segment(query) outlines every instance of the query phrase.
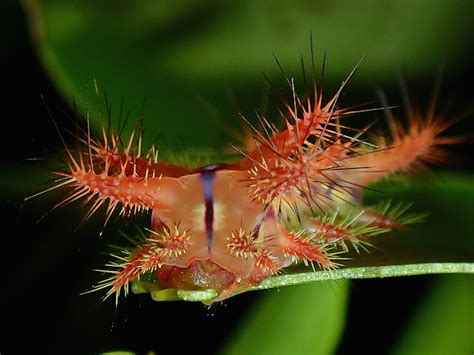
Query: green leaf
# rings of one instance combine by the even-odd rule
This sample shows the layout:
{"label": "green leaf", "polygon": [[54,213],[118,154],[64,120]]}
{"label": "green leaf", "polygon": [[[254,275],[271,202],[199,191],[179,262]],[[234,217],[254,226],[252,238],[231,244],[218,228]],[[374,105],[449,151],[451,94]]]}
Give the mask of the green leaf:
{"label": "green leaf", "polygon": [[283,288],[277,292],[265,295],[260,300],[247,314],[247,318],[240,324],[239,328],[228,344],[223,354],[229,355],[238,354],[332,354],[335,350],[344,327],[348,295],[348,283],[344,281],[336,282],[326,282],[311,284],[290,288]]}
{"label": "green leaf", "polygon": [[[339,269],[330,271],[308,271],[304,272],[301,268],[293,268],[286,274],[272,277],[265,280],[260,285],[238,289],[233,296],[241,293],[258,290],[262,290],[295,285],[305,284],[320,281],[395,277],[432,274],[474,274],[474,263],[445,263],[426,263],[382,266],[362,267],[343,267]],[[155,284],[151,287],[147,286],[141,281],[135,281],[132,289],[135,294],[149,293],[154,301],[169,301],[180,300],[198,302],[202,302],[209,305],[217,294],[214,290],[189,291],[166,289],[161,289]]]}
{"label": "green leaf", "polygon": [[472,353],[474,349],[473,331],[474,327],[474,312],[473,308],[474,292],[474,283],[472,277],[460,275],[440,278],[414,317],[413,321],[409,323],[406,333],[395,348],[394,354],[412,355],[419,354],[429,354],[436,355],[446,354],[459,355]]}
{"label": "green leaf", "polygon": [[[472,2],[460,1],[438,2],[434,6],[430,0],[385,2],[375,0],[360,2],[348,1],[290,2],[244,1],[231,3],[207,0],[159,1],[94,1],[30,0],[24,2],[32,34],[45,68],[66,99],[75,98],[84,113],[87,102],[93,114],[91,121],[97,125],[104,118],[94,113],[93,77],[106,90],[114,111],[118,111],[121,97],[125,97],[125,108],[137,113],[146,97],[144,126],[149,135],[145,135],[144,144],[160,134],[160,146],[175,150],[184,147],[219,147],[228,143],[229,137],[223,134],[222,124],[215,124],[207,107],[199,98],[209,102],[226,126],[235,127],[239,121],[235,114],[242,106],[251,112],[258,107],[262,92],[262,71],[273,78],[280,75],[278,66],[271,60],[274,52],[288,73],[301,76],[300,53],[306,53],[306,64],[309,71],[309,33],[313,31],[318,63],[324,49],[329,55],[325,85],[338,85],[365,52],[368,56],[359,73],[361,79],[372,82],[377,78],[393,81],[393,73],[401,67],[405,76],[412,77],[435,72],[441,58],[450,63],[451,57],[457,68],[470,58],[462,52],[470,45],[470,21],[465,14],[473,12]],[[229,90],[236,93],[238,108],[233,105]],[[89,86],[89,95],[85,95],[85,86]],[[444,34],[439,36],[440,23]]]}
{"label": "green leaf", "polygon": [[266,289],[284,286],[295,285],[317,281],[349,279],[357,279],[378,278],[432,274],[469,273],[474,273],[474,263],[423,263],[421,264],[412,264],[383,266],[363,267],[342,268],[337,270],[328,271],[306,272],[301,272],[277,276],[264,280],[260,285],[245,289],[245,291]]}

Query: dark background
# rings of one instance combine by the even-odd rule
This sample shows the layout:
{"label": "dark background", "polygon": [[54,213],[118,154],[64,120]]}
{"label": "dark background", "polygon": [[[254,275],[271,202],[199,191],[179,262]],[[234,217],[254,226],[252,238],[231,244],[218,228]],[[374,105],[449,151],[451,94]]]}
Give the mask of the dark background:
{"label": "dark background", "polygon": [[[0,203],[0,222],[3,227],[1,247],[2,282],[0,326],[0,352],[4,354],[27,353],[87,353],[124,349],[142,352],[153,350],[158,353],[204,351],[210,354],[215,353],[230,335],[260,294],[254,293],[244,294],[212,307],[189,303],[155,303],[147,295],[127,297],[116,310],[111,300],[102,302],[98,293],[79,295],[98,279],[92,269],[101,263],[106,237],[98,237],[100,227],[96,224],[79,226],[78,206],[56,212],[39,222],[35,222],[53,204],[54,198],[46,197],[23,204],[22,198],[8,192],[7,183],[3,182]],[[59,125],[67,123],[66,115],[57,114],[63,109],[66,113],[70,108],[58,95],[36,57],[30,40],[21,6],[16,1],[2,1],[0,5],[0,36],[4,48],[0,57],[0,64],[3,92],[0,97],[2,112],[2,122],[0,146],[3,155],[1,159],[4,172],[23,169],[27,175],[42,171],[44,164],[27,159],[47,157],[61,145],[40,95],[44,96],[48,106],[55,109],[55,118]],[[351,282],[351,293],[347,323],[339,353],[387,353],[408,321],[409,316],[429,291],[429,287],[436,276],[420,276],[407,278],[355,281]],[[443,80],[443,87],[448,87],[457,104],[469,107],[472,96],[472,66],[463,68]],[[12,174],[10,184],[24,184],[24,198],[41,189],[24,176]],[[456,130],[461,133],[473,130],[471,121],[459,124]],[[416,84],[422,90],[431,88],[433,83],[422,80]],[[473,170],[467,162],[454,168],[460,170]],[[453,149],[465,156],[467,147],[463,146]],[[370,343],[363,341],[371,334]]]}

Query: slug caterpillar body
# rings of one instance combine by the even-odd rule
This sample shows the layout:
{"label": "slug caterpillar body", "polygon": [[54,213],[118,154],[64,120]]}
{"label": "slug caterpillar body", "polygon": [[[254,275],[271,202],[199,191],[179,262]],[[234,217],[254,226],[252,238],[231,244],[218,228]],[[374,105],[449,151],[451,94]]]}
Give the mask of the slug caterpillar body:
{"label": "slug caterpillar body", "polygon": [[62,178],[58,184],[47,190],[70,188],[71,192],[57,207],[83,198],[90,206],[88,217],[105,205],[106,222],[117,209],[125,219],[138,211],[150,211],[150,222],[139,243],[131,250],[125,249],[113,255],[114,261],[109,264],[111,277],[99,284],[95,289],[108,289],[107,296],[115,294],[118,299],[121,290],[128,294],[130,283],[144,277],[153,277],[161,288],[180,290],[216,290],[217,295],[212,301],[224,300],[243,288],[255,285],[295,263],[309,264],[314,268],[333,269],[342,261],[341,254],[352,246],[357,250],[370,246],[370,238],[412,221],[404,215],[406,205],[387,205],[380,211],[364,209],[360,201],[361,189],[386,176],[399,172],[407,172],[422,162],[439,163],[444,154],[439,145],[457,143],[459,138],[439,136],[453,123],[436,116],[432,105],[425,116],[411,107],[407,111],[407,126],[393,119],[389,121],[390,135],[375,141],[368,141],[365,130],[351,128],[351,119],[366,110],[338,107],[339,99],[347,80],[329,101],[323,98],[323,91],[314,84],[311,96],[296,96],[292,80],[287,80],[293,91],[293,102],[284,104],[282,129],[262,117],[260,130],[250,125],[253,134],[245,149],[236,148],[241,157],[230,163],[217,163],[195,168],[177,165],[158,159],[157,151],[153,146],[146,154],[142,151],[140,134],[136,132],[123,144],[121,136],[104,127],[100,140],[83,130],[78,137],[83,148],[73,150],[66,146],[67,170],[55,172]]}

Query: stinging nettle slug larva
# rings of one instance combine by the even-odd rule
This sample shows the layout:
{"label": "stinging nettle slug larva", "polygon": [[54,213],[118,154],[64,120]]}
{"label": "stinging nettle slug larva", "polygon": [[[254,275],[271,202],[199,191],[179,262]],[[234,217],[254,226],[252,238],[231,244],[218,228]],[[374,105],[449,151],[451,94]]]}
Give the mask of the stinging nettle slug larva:
{"label": "stinging nettle slug larva", "polygon": [[294,96],[290,103],[284,103],[282,130],[267,119],[260,118],[260,129],[249,125],[254,137],[241,148],[236,148],[241,157],[230,163],[218,163],[192,168],[159,160],[155,146],[143,154],[140,135],[136,130],[124,144],[120,136],[103,126],[101,139],[94,138],[86,131],[80,131],[78,137],[82,148],[74,150],[65,145],[67,160],[66,170],[54,172],[62,178],[56,185],[38,194],[57,189],[72,188],[72,192],[57,207],[81,199],[91,205],[87,217],[105,205],[106,222],[117,209],[124,218],[141,211],[151,211],[150,224],[133,250],[124,249],[121,254],[115,253],[109,272],[112,276],[96,286],[97,290],[108,288],[107,297],[115,293],[117,301],[122,288],[127,295],[131,282],[151,275],[163,289],[192,290],[215,289],[218,295],[213,301],[221,301],[237,293],[239,289],[256,285],[292,264],[301,263],[324,269],[336,268],[342,261],[340,255],[352,245],[356,250],[368,247],[371,237],[399,227],[413,219],[405,217],[406,205],[386,205],[380,210],[368,210],[360,205],[361,189],[390,174],[409,171],[422,162],[439,163],[445,155],[439,145],[459,143],[459,138],[438,136],[453,123],[436,116],[433,103],[425,115],[412,108],[407,109],[407,126],[389,117],[389,136],[372,141],[365,138],[365,131],[351,128],[350,119],[368,109],[339,108],[338,102],[347,79],[331,99],[325,101],[322,90],[315,83],[309,96],[296,96],[292,79],[286,78]]}

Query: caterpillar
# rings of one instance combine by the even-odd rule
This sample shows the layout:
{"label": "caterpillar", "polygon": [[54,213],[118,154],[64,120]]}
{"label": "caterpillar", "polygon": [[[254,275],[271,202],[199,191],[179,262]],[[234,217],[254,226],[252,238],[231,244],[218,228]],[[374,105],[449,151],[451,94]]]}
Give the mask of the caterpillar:
{"label": "caterpillar", "polygon": [[234,147],[240,156],[232,162],[208,164],[197,168],[175,164],[159,159],[157,149],[153,146],[146,152],[142,150],[140,130],[136,130],[125,143],[120,135],[103,126],[101,138],[95,138],[86,130],[80,131],[77,138],[82,147],[74,150],[64,144],[67,163],[64,171],[56,171],[60,182],[44,192],[67,188],[71,191],[55,208],[79,200],[90,205],[86,218],[105,206],[105,224],[116,211],[126,219],[141,211],[149,211],[150,221],[134,248],[121,250],[113,255],[106,272],[111,275],[93,289],[98,290],[107,289],[106,296],[115,295],[117,301],[121,292],[128,294],[131,282],[151,274],[163,289],[192,290],[215,289],[218,295],[213,302],[225,300],[243,288],[256,285],[296,263],[303,263],[314,268],[334,269],[344,261],[340,255],[352,247],[357,250],[369,247],[374,236],[391,231],[414,219],[404,217],[407,206],[400,204],[386,204],[379,210],[371,210],[361,205],[361,191],[375,181],[392,174],[409,171],[424,163],[440,163],[445,155],[440,145],[459,143],[460,138],[441,135],[455,120],[447,121],[435,114],[434,103],[425,114],[408,107],[406,127],[392,117],[389,121],[390,135],[370,141],[366,136],[367,129],[354,129],[350,124],[351,119],[365,111],[353,107],[339,108],[339,99],[348,79],[343,82],[335,94],[326,101],[315,80],[310,95],[296,95],[293,81],[286,78],[292,90],[293,102],[283,102],[283,128],[279,128],[268,119],[260,118],[260,129],[248,123],[252,134],[244,148]]}

